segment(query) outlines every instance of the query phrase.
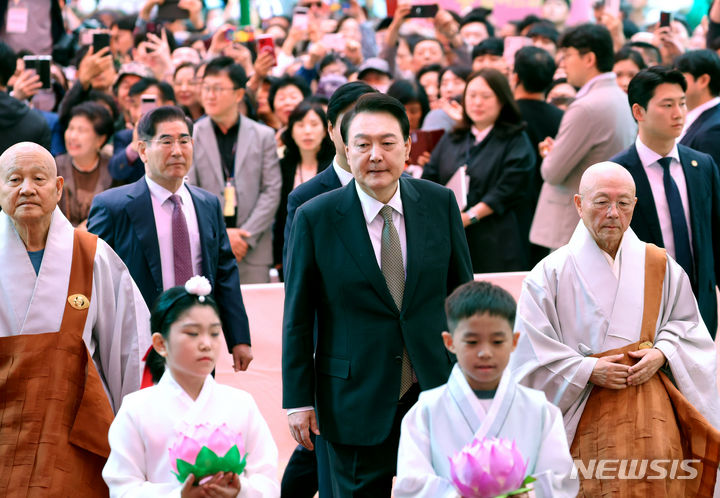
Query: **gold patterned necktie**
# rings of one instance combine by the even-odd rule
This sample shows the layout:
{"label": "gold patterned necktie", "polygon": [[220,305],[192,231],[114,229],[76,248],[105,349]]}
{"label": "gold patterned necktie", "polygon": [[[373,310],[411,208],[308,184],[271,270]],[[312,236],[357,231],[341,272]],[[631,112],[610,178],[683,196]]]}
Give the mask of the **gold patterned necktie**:
{"label": "gold patterned necktie", "polygon": [[[384,221],[381,239],[381,269],[389,291],[399,311],[402,309],[402,305],[405,282],[405,272],[399,236],[392,220],[392,206],[384,205],[379,212]],[[413,374],[412,367],[407,350],[403,347],[400,393],[399,397],[403,396],[413,384]]]}

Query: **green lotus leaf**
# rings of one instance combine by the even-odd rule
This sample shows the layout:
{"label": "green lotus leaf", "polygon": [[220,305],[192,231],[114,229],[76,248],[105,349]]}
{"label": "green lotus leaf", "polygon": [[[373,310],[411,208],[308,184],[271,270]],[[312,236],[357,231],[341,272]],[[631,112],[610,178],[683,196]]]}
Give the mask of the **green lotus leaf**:
{"label": "green lotus leaf", "polygon": [[240,475],[246,466],[247,452],[243,457],[241,461],[238,447],[234,444],[223,457],[220,457],[214,452],[204,445],[199,452],[194,465],[180,459],[176,461],[178,473],[172,473],[183,483],[190,473],[195,476],[195,486],[202,479],[207,476],[216,474],[220,472],[232,472]]}
{"label": "green lotus leaf", "polygon": [[180,482],[184,482],[187,477],[190,473],[194,473],[194,466],[191,464],[181,459],[177,459],[176,462],[178,472],[176,475]]}

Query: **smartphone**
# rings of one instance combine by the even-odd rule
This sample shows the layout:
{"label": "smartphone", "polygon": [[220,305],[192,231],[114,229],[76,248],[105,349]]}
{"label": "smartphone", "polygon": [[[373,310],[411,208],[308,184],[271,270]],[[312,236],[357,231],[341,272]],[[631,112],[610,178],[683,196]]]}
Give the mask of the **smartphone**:
{"label": "smartphone", "polygon": [[110,34],[106,32],[94,32],[92,36],[93,53],[97,53],[102,49],[110,46]]}
{"label": "smartphone", "polygon": [[23,59],[26,70],[34,70],[39,77],[42,84],[42,89],[47,89],[51,88],[50,65],[52,60],[51,56],[24,56]]}
{"label": "smartphone", "polygon": [[323,35],[321,42],[324,47],[328,50],[340,53],[345,51],[346,41],[342,33],[327,33]]}
{"label": "smartphone", "polygon": [[155,17],[157,20],[168,21],[174,21],[180,19],[189,19],[189,11],[178,6],[180,0],[164,0],[164,2],[158,6],[157,12]]}
{"label": "smartphone", "polygon": [[255,37],[256,43],[256,51],[258,55],[264,52],[272,53],[274,60],[274,66],[278,65],[277,64],[277,60],[275,54],[275,47],[274,40],[271,35],[258,35]]}
{"label": "smartphone", "polygon": [[304,31],[308,29],[308,9],[304,7],[296,7],[293,12],[292,22],[292,26],[300,30]]}
{"label": "smartphone", "polygon": [[438,4],[425,4],[421,5],[412,5],[410,13],[407,17],[410,18],[433,18],[438,13],[439,9]]}
{"label": "smartphone", "polygon": [[669,27],[671,23],[671,12],[665,11],[661,11],[660,16],[659,27]]}
{"label": "smartphone", "polygon": [[141,104],[140,109],[141,115],[145,115],[152,110],[157,107],[157,96],[152,94],[141,94]]}

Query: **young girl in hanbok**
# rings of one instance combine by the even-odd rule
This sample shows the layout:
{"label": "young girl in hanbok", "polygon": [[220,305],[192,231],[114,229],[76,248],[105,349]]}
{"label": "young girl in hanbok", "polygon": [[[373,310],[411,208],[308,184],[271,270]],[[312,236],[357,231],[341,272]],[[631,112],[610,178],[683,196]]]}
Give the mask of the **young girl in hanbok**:
{"label": "young girl in hanbok", "polygon": [[[165,366],[160,365],[160,371],[153,371],[154,378],[161,377],[156,385],[126,396],[109,431],[110,455],[102,473],[112,497],[153,497],[170,496],[186,498],[195,497],[278,497],[280,488],[277,479],[277,449],[269,429],[251,395],[243,391],[216,383],[211,374],[219,355],[223,353],[225,343],[217,307],[210,294],[210,283],[203,277],[194,277],[183,287],[173,287],[158,297],[151,315],[153,348],[164,360]],[[171,455],[170,448],[174,450],[186,441],[182,436],[207,427],[218,428],[241,437],[240,458],[247,452],[246,465],[241,474],[226,472],[199,479],[191,473],[182,483],[174,473],[177,469],[175,454]]]}

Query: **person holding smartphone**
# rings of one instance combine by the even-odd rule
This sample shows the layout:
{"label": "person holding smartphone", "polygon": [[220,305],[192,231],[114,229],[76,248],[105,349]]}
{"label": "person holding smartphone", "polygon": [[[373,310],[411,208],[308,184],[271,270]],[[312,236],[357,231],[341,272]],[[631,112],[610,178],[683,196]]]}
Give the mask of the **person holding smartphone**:
{"label": "person holding smartphone", "polygon": [[39,112],[31,109],[8,93],[8,82],[15,72],[16,66],[16,57],[14,52],[5,42],[0,42],[0,91],[0,154],[16,143],[23,141],[31,141],[39,144],[49,150],[51,146],[51,134],[48,124]]}

